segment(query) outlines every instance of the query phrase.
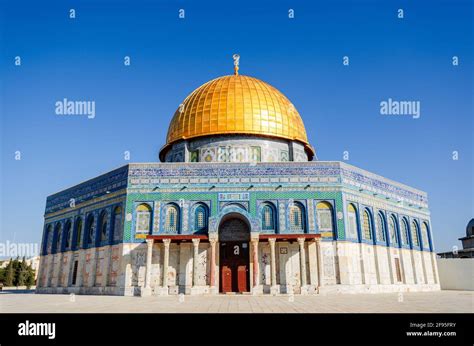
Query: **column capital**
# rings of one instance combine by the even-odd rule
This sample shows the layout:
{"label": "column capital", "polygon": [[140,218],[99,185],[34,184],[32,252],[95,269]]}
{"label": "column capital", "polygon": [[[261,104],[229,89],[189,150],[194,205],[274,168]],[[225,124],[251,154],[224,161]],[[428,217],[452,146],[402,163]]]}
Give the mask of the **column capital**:
{"label": "column capital", "polygon": [[300,237],[302,238],[297,238],[297,240],[300,246],[303,245],[304,245],[305,239],[306,238]]}
{"label": "column capital", "polygon": [[250,236],[252,242],[257,242],[259,241],[259,237],[260,233],[258,232],[252,232],[251,231]]}
{"label": "column capital", "polygon": [[194,238],[193,237],[192,242],[194,246],[198,246],[200,242],[200,239],[198,238]]}
{"label": "column capital", "polygon": [[149,246],[153,245],[154,241],[154,239],[146,239],[146,242],[148,246]]}
{"label": "column capital", "polygon": [[268,238],[268,242],[272,245],[274,245],[276,242],[276,238]]}
{"label": "column capital", "polygon": [[170,243],[171,243],[171,239],[162,239],[163,242],[166,247],[169,247]]}
{"label": "column capital", "polygon": [[215,241],[216,243],[218,240],[218,233],[216,232],[210,232],[208,235],[209,242]]}

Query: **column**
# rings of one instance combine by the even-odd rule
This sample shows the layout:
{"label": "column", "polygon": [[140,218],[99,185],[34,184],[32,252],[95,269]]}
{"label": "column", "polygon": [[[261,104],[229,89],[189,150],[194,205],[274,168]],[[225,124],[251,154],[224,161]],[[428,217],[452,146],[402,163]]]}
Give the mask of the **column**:
{"label": "column", "polygon": [[216,287],[215,278],[216,257],[216,246],[217,240],[215,239],[210,239],[211,258],[210,265],[210,286],[211,288],[215,288]]}
{"label": "column", "polygon": [[275,247],[276,239],[274,238],[269,238],[268,241],[269,241],[271,256],[270,260],[271,278],[271,292],[272,294],[276,294],[280,291],[277,285],[276,274],[276,260]]}
{"label": "column", "polygon": [[102,268],[102,276],[103,274],[102,283],[102,287],[107,287],[109,282],[110,270],[111,260],[112,246],[108,245],[104,247],[104,262]]}
{"label": "column", "polygon": [[309,241],[308,241],[309,273],[309,280],[308,285],[313,289],[318,286],[318,267],[317,258],[316,245],[315,238],[314,238]]}
{"label": "column", "polygon": [[48,263],[47,282],[47,287],[50,288],[52,287],[52,278],[54,274],[54,253],[53,255],[52,253],[48,255]]}
{"label": "column", "polygon": [[146,265],[145,285],[145,288],[151,288],[151,275],[152,257],[152,253],[154,241],[153,239],[148,239],[146,240],[147,246]]}
{"label": "column", "polygon": [[59,267],[57,271],[57,278],[55,287],[62,287],[62,282],[63,264],[63,252],[60,252],[57,254],[58,260],[57,264]]}
{"label": "column", "polygon": [[82,250],[82,249],[78,251],[78,267],[76,277],[76,287],[82,287],[83,283],[84,267],[85,263],[84,252],[86,250]]}
{"label": "column", "polygon": [[147,249],[146,257],[145,274],[145,278],[144,287],[141,288],[140,293],[141,296],[150,296],[151,294],[151,276],[152,256],[152,252],[154,240],[152,239],[146,239]]}
{"label": "column", "polygon": [[[87,286],[90,287],[94,287],[96,283],[97,265],[99,248],[96,247],[91,250],[91,260],[89,281]],[[93,258],[92,256],[93,253]]]}
{"label": "column", "polygon": [[439,284],[439,277],[438,273],[436,260],[436,256],[435,252],[431,252],[430,257],[431,255],[431,259],[433,274],[434,282],[435,284]]}
{"label": "column", "polygon": [[36,288],[37,289],[38,289],[42,287],[42,278],[41,280],[42,275],[42,271],[43,267],[42,263],[43,261],[43,255],[40,255],[40,257],[38,267],[36,270],[37,272],[37,278],[36,283],[37,281]]}
{"label": "column", "polygon": [[253,287],[255,291],[258,286],[258,281],[259,283],[258,274],[259,265],[258,256],[258,248],[259,240],[258,238],[254,238],[251,242],[252,242],[252,247],[253,267]]}
{"label": "column", "polygon": [[193,287],[197,286],[199,276],[198,269],[199,249],[200,238],[196,238],[192,239],[193,247]]}
{"label": "column", "polygon": [[411,264],[412,266],[413,278],[414,284],[419,284],[419,279],[417,271],[417,269],[414,256],[414,251],[416,251],[412,249],[408,250],[410,251]]}
{"label": "column", "polygon": [[320,238],[316,238],[316,246],[318,262],[318,278],[319,276],[318,288],[323,287],[324,285],[324,269],[323,256],[321,248],[321,240]]}
{"label": "column", "polygon": [[164,247],[164,253],[163,272],[163,280],[162,287],[168,290],[168,279],[169,259],[169,250],[171,239],[163,239]]}
{"label": "column", "polygon": [[305,249],[304,247],[305,243],[305,238],[297,238],[298,244],[299,244],[300,260],[300,268],[301,288],[303,294],[303,289],[307,284],[306,262]]}

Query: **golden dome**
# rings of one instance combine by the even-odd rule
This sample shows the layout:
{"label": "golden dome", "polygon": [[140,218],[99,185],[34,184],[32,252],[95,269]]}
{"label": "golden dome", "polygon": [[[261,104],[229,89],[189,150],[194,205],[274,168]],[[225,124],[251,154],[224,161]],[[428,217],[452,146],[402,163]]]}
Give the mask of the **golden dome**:
{"label": "golden dome", "polygon": [[163,154],[172,143],[180,140],[213,135],[233,134],[256,135],[294,140],[302,142],[312,158],[314,151],[308,142],[303,122],[299,114],[293,105],[279,90],[260,80],[252,77],[235,74],[217,78],[204,84],[192,92],[177,109],[171,121],[167,135],[167,143],[162,149]]}

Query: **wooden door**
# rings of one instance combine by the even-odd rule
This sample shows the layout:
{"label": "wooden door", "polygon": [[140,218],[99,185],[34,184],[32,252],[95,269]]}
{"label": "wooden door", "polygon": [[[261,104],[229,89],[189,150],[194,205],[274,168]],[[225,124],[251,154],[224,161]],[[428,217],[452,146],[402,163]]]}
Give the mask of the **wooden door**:
{"label": "wooden door", "polygon": [[222,267],[221,274],[221,283],[222,291],[223,293],[232,292],[232,282],[233,284],[232,275],[232,271],[231,267],[227,265],[223,265]]}
{"label": "wooden door", "polygon": [[237,268],[237,282],[238,282],[237,286],[237,291],[240,293],[247,292],[247,274],[248,270],[246,265],[238,265]]}
{"label": "wooden door", "polygon": [[236,292],[241,293],[249,291],[249,277],[248,279],[249,262],[248,243],[236,242],[227,242],[221,243],[220,254],[221,278],[221,292],[225,293],[230,292]]}

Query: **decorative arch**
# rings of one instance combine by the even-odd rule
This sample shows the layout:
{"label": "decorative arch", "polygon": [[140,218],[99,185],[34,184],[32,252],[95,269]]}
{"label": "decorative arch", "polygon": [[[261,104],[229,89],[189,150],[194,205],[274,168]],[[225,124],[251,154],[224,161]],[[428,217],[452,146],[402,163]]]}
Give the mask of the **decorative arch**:
{"label": "decorative arch", "polygon": [[44,240],[43,251],[44,254],[50,254],[52,249],[53,228],[53,227],[50,223],[46,228]]}
{"label": "decorative arch", "polygon": [[357,210],[356,206],[352,203],[347,204],[347,232],[346,237],[347,237],[351,239],[357,239],[358,237],[358,225],[359,223]]}
{"label": "decorative arch", "polygon": [[103,242],[107,240],[107,234],[108,218],[108,214],[106,210],[103,210],[100,215],[99,222],[100,242]]}
{"label": "decorative arch", "polygon": [[54,238],[54,242],[53,251],[54,253],[62,251],[61,250],[62,226],[61,222],[57,222],[55,225]]}
{"label": "decorative arch", "polygon": [[235,207],[243,209],[243,210],[248,211],[248,209],[244,204],[236,202],[229,202],[225,204],[224,204],[222,208],[222,209],[228,207]]}
{"label": "decorative arch", "polygon": [[377,214],[377,221],[376,236],[376,240],[379,242],[385,242],[386,240],[386,234],[385,217],[384,215],[380,210]]}
{"label": "decorative arch", "polygon": [[362,233],[363,239],[368,240],[372,240],[373,229],[372,228],[372,216],[368,208],[365,208],[363,212],[363,231]]}
{"label": "decorative arch", "polygon": [[417,246],[416,247],[420,246],[419,235],[419,229],[418,222],[415,220],[413,220],[411,225],[411,229],[412,245],[413,247]]}
{"label": "decorative arch", "polygon": [[168,204],[164,206],[164,211],[163,215],[164,219],[163,229],[165,233],[179,233],[180,229],[180,209],[178,205],[174,203],[168,203]]}
{"label": "decorative arch", "polygon": [[251,232],[260,231],[260,223],[258,218],[254,218],[245,210],[241,208],[234,206],[226,206],[220,211],[218,215],[209,218],[209,233],[218,233],[219,226],[222,220],[227,214],[236,213],[241,215],[241,217],[244,217],[250,226]]}
{"label": "decorative arch", "polygon": [[408,246],[410,245],[409,226],[408,221],[406,217],[404,217],[402,218],[401,227],[401,236],[402,244]]}
{"label": "decorative arch", "polygon": [[264,231],[272,231],[276,232],[277,228],[276,208],[272,202],[266,202],[262,203],[261,208],[260,214],[261,222],[261,229]]}
{"label": "decorative arch", "polygon": [[429,233],[429,227],[427,222],[425,221],[423,223],[422,221],[421,232],[422,243],[424,248],[430,248]]}
{"label": "decorative arch", "polygon": [[89,245],[94,244],[94,237],[96,229],[95,222],[95,218],[93,214],[89,214],[86,220],[86,230],[85,234],[86,238],[86,244]]}
{"label": "decorative arch", "polygon": [[146,203],[140,203],[136,208],[136,215],[135,232],[138,233],[142,233],[146,234],[150,233],[151,229],[151,216],[152,208]]}
{"label": "decorative arch", "polygon": [[399,241],[398,240],[398,229],[395,215],[393,214],[391,214],[389,218],[388,227],[389,238],[390,244],[393,244],[398,245]]}
{"label": "decorative arch", "polygon": [[224,215],[220,220],[218,228],[219,232],[219,242],[234,241],[239,241],[246,242],[250,240],[251,225],[249,221],[242,213],[235,212],[231,212]]}
{"label": "decorative arch", "polygon": [[306,217],[305,208],[303,204],[299,202],[295,202],[289,205],[289,215],[288,219],[289,225],[289,229],[292,231],[301,232],[305,232],[306,228]]}
{"label": "decorative arch", "polygon": [[113,209],[112,218],[111,231],[112,233],[110,238],[113,240],[118,240],[122,238],[123,232],[123,218],[122,214],[123,214],[122,208],[121,206],[117,206]]}
{"label": "decorative arch", "polygon": [[204,233],[208,231],[209,215],[209,209],[207,205],[203,203],[197,203],[194,207],[194,228],[195,232],[200,233]]}
{"label": "decorative arch", "polygon": [[320,201],[322,202],[317,203],[316,208],[317,220],[318,230],[325,232],[334,230],[334,217],[333,206],[329,202],[325,201]]}
{"label": "decorative arch", "polygon": [[71,220],[67,220],[65,224],[64,231],[63,230],[64,238],[64,249],[69,249],[71,245],[72,225],[72,224]]}
{"label": "decorative arch", "polygon": [[75,225],[75,234],[76,232],[75,239],[75,243],[74,245],[76,249],[80,248],[80,247],[82,243],[82,239],[83,223],[82,217],[78,217],[76,220]]}

